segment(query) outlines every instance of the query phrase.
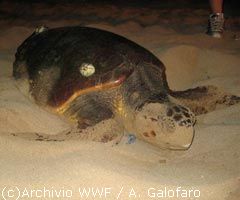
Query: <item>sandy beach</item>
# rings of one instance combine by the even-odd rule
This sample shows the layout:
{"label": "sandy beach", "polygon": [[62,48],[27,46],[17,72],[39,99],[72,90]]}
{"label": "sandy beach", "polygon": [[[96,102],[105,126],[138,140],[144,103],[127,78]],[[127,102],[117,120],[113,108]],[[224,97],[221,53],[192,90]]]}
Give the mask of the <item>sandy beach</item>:
{"label": "sandy beach", "polygon": [[[189,6],[185,8],[167,6],[159,7],[126,5],[122,6],[104,3],[70,3],[48,4],[40,3],[26,4],[14,3],[3,1],[0,5],[0,169],[0,199],[4,199],[9,194],[20,195],[20,199],[159,199],[189,199],[212,200],[239,200],[240,193],[240,104],[224,108],[220,108],[212,112],[197,117],[197,122],[195,126],[195,136],[192,146],[186,151],[179,151],[161,150],[137,139],[133,144],[127,144],[125,137],[118,145],[81,140],[58,142],[47,142],[31,141],[21,137],[8,136],[15,133],[27,134],[32,132],[48,134],[55,134],[68,129],[69,125],[59,117],[44,110],[32,102],[17,89],[15,80],[12,76],[12,65],[17,47],[39,26],[44,25],[54,27],[80,25],[99,28],[119,34],[143,46],[155,54],[166,66],[167,79],[170,87],[175,90],[182,90],[200,85],[215,85],[227,92],[240,96],[240,16],[229,17],[226,23],[226,30],[222,39],[214,39],[205,34],[209,11],[207,5],[197,8]],[[93,196],[91,192],[88,198],[80,193],[83,188],[104,189],[103,196]],[[49,190],[44,198],[37,195],[43,194],[43,190]]]}

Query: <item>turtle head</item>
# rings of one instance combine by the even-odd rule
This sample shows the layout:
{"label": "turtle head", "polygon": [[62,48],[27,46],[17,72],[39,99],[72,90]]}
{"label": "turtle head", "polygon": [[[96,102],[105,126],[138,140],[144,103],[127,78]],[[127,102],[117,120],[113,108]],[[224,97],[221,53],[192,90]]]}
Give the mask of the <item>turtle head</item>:
{"label": "turtle head", "polygon": [[143,105],[136,111],[134,127],[137,137],[154,145],[164,149],[183,150],[188,149],[191,145],[194,135],[194,130],[195,116],[188,108],[169,102],[161,103],[155,102],[153,103],[147,103]]}

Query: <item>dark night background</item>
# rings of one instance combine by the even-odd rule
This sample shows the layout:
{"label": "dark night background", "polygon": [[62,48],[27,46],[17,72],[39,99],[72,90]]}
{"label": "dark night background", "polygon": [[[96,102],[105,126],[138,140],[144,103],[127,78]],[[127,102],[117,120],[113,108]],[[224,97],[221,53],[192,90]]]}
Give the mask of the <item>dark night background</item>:
{"label": "dark night background", "polygon": [[[159,8],[194,8],[192,9],[204,8],[209,9],[209,7],[208,0],[154,0],[124,0],[126,1],[120,0],[101,0],[103,1],[95,0],[43,0],[45,1],[37,0],[9,0],[8,3],[13,2],[13,3],[22,4],[47,3],[50,6],[61,3],[82,4],[104,4],[120,6],[129,6],[138,7]],[[224,8],[225,12],[229,15],[240,15],[240,1],[238,0],[225,0],[224,3]],[[0,3],[3,2],[7,2],[5,1],[0,1]]]}
{"label": "dark night background", "polygon": [[[205,31],[209,13],[210,13],[210,8],[208,0],[177,0],[173,1],[161,0],[132,0],[128,1],[118,0],[105,0],[101,1],[97,0],[47,0],[43,1],[37,0],[19,0],[21,1],[14,0],[4,1],[0,1],[0,21],[2,24],[15,25],[20,25],[37,26],[45,22],[43,20],[67,20],[74,19],[79,20],[78,25],[86,25],[90,23],[101,22],[105,22],[114,25],[124,23],[124,21],[131,20],[135,21],[142,26],[147,26],[153,24],[157,24],[164,26],[172,23],[172,28],[180,32],[193,33],[193,30],[199,32],[203,32]],[[240,0],[224,0],[224,11],[227,22],[225,26],[226,29],[235,30],[239,30],[240,28],[239,18],[240,12]],[[190,20],[195,14],[199,17],[198,21],[192,23],[193,29],[186,29],[186,26],[182,25],[182,20]],[[134,16],[128,15],[127,18],[121,14],[128,9],[132,10],[139,9],[138,14],[135,12]],[[158,17],[147,21],[143,18],[150,16],[153,12],[158,13]],[[102,13],[97,16],[94,12],[98,12],[99,9]],[[103,13],[110,13],[106,18]],[[22,22],[27,20],[27,24]]]}

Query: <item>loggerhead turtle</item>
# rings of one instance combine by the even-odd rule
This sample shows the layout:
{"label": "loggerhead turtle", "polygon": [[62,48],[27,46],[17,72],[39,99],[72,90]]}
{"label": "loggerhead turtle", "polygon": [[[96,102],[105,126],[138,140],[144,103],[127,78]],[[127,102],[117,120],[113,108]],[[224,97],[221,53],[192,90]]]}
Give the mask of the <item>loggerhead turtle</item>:
{"label": "loggerhead turtle", "polygon": [[[21,44],[17,50],[16,57],[13,67],[13,75],[17,81],[26,82],[29,86],[26,91],[38,105],[46,107],[77,124],[77,130],[52,136],[36,134],[36,140],[62,140],[79,137],[80,138],[87,133],[90,138],[106,142],[113,139],[122,134],[124,130],[135,134],[137,138],[141,139],[161,148],[174,149],[187,149],[193,143],[195,116],[215,109],[217,104],[231,105],[240,101],[239,97],[226,94],[213,86],[205,86],[183,91],[172,91],[168,86],[163,63],[149,51],[135,43],[119,35],[106,31],[94,28],[77,26],[75,27],[63,27],[51,29],[43,27],[39,28]],[[96,129],[110,119],[109,129],[100,134]],[[94,132],[101,135],[98,137],[94,136]]]}

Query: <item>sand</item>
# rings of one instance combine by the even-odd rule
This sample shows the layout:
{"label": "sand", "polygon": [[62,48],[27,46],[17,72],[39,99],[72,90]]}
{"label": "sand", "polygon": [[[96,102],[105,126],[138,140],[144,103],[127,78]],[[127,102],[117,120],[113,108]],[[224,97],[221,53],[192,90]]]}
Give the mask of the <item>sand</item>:
{"label": "sand", "polygon": [[[156,9],[132,7],[123,8],[111,5],[82,5],[60,4],[56,6],[43,4],[34,4],[31,9],[25,5],[4,2],[0,4],[2,15],[0,22],[0,163],[0,189],[3,195],[7,196],[7,190],[13,188],[17,195],[17,188],[21,189],[21,197],[36,199],[43,199],[43,190],[51,190],[50,199],[87,199],[81,197],[78,190],[84,188],[104,188],[108,193],[102,199],[119,199],[190,199],[213,200],[239,200],[240,192],[240,105],[217,110],[198,117],[198,121],[195,127],[195,136],[194,141],[190,149],[186,151],[174,151],[162,150],[138,140],[132,144],[127,144],[125,137],[118,145],[79,140],[59,142],[44,142],[30,141],[20,137],[9,137],[8,134],[38,132],[48,134],[54,134],[69,128],[68,124],[58,117],[36,106],[16,88],[16,84],[11,75],[13,58],[17,47],[39,24],[54,27],[80,24],[112,31],[133,40],[147,48],[163,61],[167,69],[167,77],[169,84],[172,89],[180,90],[200,85],[212,84],[236,95],[240,95],[240,53],[239,49],[240,41],[236,39],[240,32],[233,25],[239,18],[230,19],[229,23],[234,28],[225,32],[225,37],[221,40],[214,39],[204,34],[208,11],[200,8],[188,13],[186,9]],[[193,193],[184,198],[184,190],[195,190],[195,199]],[[10,16],[14,13],[22,13],[15,18]],[[166,198],[164,190],[169,192],[170,197]],[[88,199],[100,199],[91,195]],[[180,191],[177,198],[177,187]],[[60,192],[60,198],[55,192]],[[171,197],[173,191],[175,196]]]}

